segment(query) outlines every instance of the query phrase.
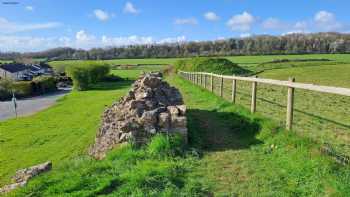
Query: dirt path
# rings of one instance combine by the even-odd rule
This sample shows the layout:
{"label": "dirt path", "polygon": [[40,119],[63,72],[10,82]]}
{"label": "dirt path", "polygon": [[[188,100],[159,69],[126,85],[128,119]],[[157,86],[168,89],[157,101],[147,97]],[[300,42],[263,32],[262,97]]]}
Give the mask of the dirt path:
{"label": "dirt path", "polygon": [[[70,92],[69,90],[62,90],[53,94],[52,94],[41,96],[30,98],[25,99],[17,100],[17,113],[19,117],[26,116],[33,114],[37,112],[45,109],[53,105],[56,101],[58,99]],[[4,102],[0,102],[0,121],[6,120],[15,117],[15,114],[12,101],[6,101]]]}

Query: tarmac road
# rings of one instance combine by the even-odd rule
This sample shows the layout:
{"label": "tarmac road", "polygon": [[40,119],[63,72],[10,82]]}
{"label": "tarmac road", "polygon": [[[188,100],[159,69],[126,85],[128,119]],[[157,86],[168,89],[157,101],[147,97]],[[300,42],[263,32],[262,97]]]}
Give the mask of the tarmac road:
{"label": "tarmac road", "polygon": [[[37,112],[45,109],[53,105],[56,101],[58,99],[70,92],[70,90],[61,90],[57,92],[52,94],[51,94],[35,97],[24,99],[18,99],[17,102],[17,111],[18,117],[26,116],[31,115]],[[6,101],[4,102],[0,102],[0,121],[16,117],[15,116],[15,114],[12,101]]]}

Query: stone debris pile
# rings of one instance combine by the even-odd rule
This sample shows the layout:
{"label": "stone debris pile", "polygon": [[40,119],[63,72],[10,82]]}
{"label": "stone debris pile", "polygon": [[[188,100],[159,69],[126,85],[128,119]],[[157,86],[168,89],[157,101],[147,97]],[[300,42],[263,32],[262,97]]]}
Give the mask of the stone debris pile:
{"label": "stone debris pile", "polygon": [[44,172],[46,172],[52,169],[52,164],[49,160],[48,162],[34,166],[27,168],[19,170],[16,172],[15,176],[12,177],[12,182],[14,183],[5,186],[2,188],[0,188],[0,194],[8,193],[9,192],[19,187],[21,187],[25,186],[30,179]]}
{"label": "stone debris pile", "polygon": [[137,145],[145,144],[149,141],[150,137],[158,133],[166,133],[168,134],[179,133],[187,140],[186,114],[186,107],[183,103],[182,97],[180,93],[176,88],[172,87],[166,82],[162,80],[162,74],[157,72],[158,73],[148,73],[141,76],[133,85],[131,91],[125,96],[121,98],[119,102],[115,103],[103,113],[101,126],[96,136],[95,143],[88,152],[97,159],[103,159],[105,156],[107,151],[122,143],[127,142],[132,139]]}

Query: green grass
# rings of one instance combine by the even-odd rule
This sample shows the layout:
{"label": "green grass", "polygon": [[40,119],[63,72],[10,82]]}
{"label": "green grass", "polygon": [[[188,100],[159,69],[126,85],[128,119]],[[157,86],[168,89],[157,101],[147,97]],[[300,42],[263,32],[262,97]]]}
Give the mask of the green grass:
{"label": "green grass", "polygon": [[[340,62],[350,63],[350,54],[314,54],[310,55],[276,55],[254,56],[229,56],[225,57],[233,62],[245,67],[246,68],[251,70],[255,70],[256,66],[262,63],[272,61],[278,59],[312,59],[323,58],[332,60]],[[122,59],[106,60],[102,60],[92,61],[95,62],[106,63],[110,65],[143,64],[166,65],[170,64],[173,65],[178,60],[187,58],[151,58],[149,59]],[[50,62],[50,66],[51,65],[56,68],[60,68],[74,64],[85,62],[84,60],[72,60],[70,61],[56,61]]]}
{"label": "green grass", "polygon": [[97,161],[85,156],[76,158],[65,162],[57,166],[55,171],[39,177],[30,182],[27,187],[15,192],[11,196],[92,196],[106,195],[111,196],[205,196],[209,191],[197,180],[189,176],[189,172],[196,166],[198,166],[198,159],[190,155],[179,155],[173,154],[178,150],[182,150],[180,138],[176,137],[168,137],[160,135],[153,138],[152,142],[147,146],[140,149],[136,149],[129,145],[120,147],[108,154],[107,158],[102,161]]}
{"label": "green grass", "polygon": [[156,68],[158,64],[159,65],[166,65],[173,64],[179,59],[177,58],[171,58],[167,59],[166,58],[162,59],[126,59],[106,60],[95,60],[97,61],[91,60],[88,61],[84,60],[77,60],[59,61],[55,61],[48,63],[57,70],[62,71],[64,71],[65,67],[73,65],[78,64],[92,63],[93,62],[99,64],[107,64],[111,66],[120,65],[129,65],[146,64],[155,65]]}
{"label": "green grass", "polygon": [[112,70],[112,72],[113,74],[123,78],[125,78],[133,80],[137,79],[140,75],[141,74],[145,72],[158,71],[162,70],[163,69],[167,67],[163,66],[159,65],[161,66],[139,66],[136,68],[132,68],[127,70],[125,69],[116,69]]}
{"label": "green grass", "polygon": [[227,58],[235,63],[237,63],[248,68],[253,68],[257,66],[257,65],[265,62],[269,62],[278,59],[316,59],[321,58],[333,60],[339,62],[341,62],[350,63],[350,54],[309,54],[305,55],[274,55],[254,56],[235,56],[225,57]]}
{"label": "green grass", "polygon": [[349,167],[341,167],[335,164],[326,157],[320,154],[318,145],[306,139],[278,128],[274,122],[256,115],[252,115],[246,110],[238,106],[234,106],[220,98],[203,89],[194,86],[188,82],[175,77],[169,79],[169,82],[179,88],[184,97],[185,102],[188,108],[188,112],[190,135],[190,142],[200,142],[196,144],[204,150],[204,156],[200,161],[200,167],[194,170],[193,175],[209,182],[217,196],[335,196],[343,196],[349,193],[350,189],[348,184],[350,180]]}
{"label": "green grass", "polygon": [[130,82],[121,82],[119,83],[106,83],[100,84],[92,90],[80,92],[73,92],[61,99],[52,107],[48,109],[31,116],[0,122],[0,186],[7,182],[10,176],[14,175],[15,171],[18,169],[30,166],[50,160],[53,162],[54,166],[60,163],[61,161],[78,155],[85,154],[88,146],[92,143],[100,121],[100,117],[105,108],[128,91]]}
{"label": "green grass", "polygon": [[[66,153],[64,157],[54,162],[54,168],[52,172],[44,174],[30,181],[27,187],[10,194],[9,196],[92,196],[100,195],[119,196],[206,196],[210,195],[223,196],[343,196],[349,193],[350,169],[336,164],[328,157],[321,155],[318,144],[280,129],[275,122],[257,115],[251,115],[248,111],[241,107],[233,105],[203,89],[195,86],[177,77],[167,77],[168,82],[180,89],[188,109],[189,144],[192,148],[182,149],[177,141],[169,141],[161,136],[154,139],[152,143],[142,149],[135,149],[130,146],[121,147],[109,153],[106,160],[96,161],[85,155],[87,144],[80,146],[70,145],[82,141],[91,143],[98,124],[97,118],[101,113],[101,108],[95,112],[91,127],[88,132],[81,132],[76,136],[70,134],[78,129],[67,127],[68,131],[62,133],[62,139],[55,138],[51,140],[57,148],[36,147],[42,150],[54,151],[56,153],[46,155],[44,160],[62,151]],[[66,125],[86,125],[84,120],[71,118],[64,121]],[[106,97],[103,84],[91,93],[94,97],[98,93]],[[70,95],[60,102],[73,102],[74,95]],[[83,112],[72,109],[70,116],[74,115],[81,116]],[[116,91],[126,92],[124,88],[119,90],[107,90],[116,95]],[[28,155],[35,150],[20,150]],[[60,146],[64,139],[70,142]],[[90,94],[88,91],[75,94]],[[86,140],[82,140],[82,133],[84,133]],[[32,159],[40,155],[32,154]],[[51,133],[56,129],[50,128]],[[38,139],[45,138],[39,135]],[[82,119],[88,118],[83,115]],[[50,118],[45,119],[50,122]]]}
{"label": "green grass", "polygon": [[[321,143],[330,143],[340,153],[350,155],[350,102],[349,97],[330,94],[327,94],[296,89],[295,96],[294,130],[300,134],[311,138]],[[325,62],[298,62],[274,63],[264,64],[264,68],[256,67],[262,70],[258,77],[286,80],[290,77],[295,77],[297,82],[311,83],[315,84],[344,87],[350,88],[350,68],[349,64],[335,61]],[[286,110],[286,102],[287,88],[263,84],[258,84],[257,103],[257,109],[258,113],[272,119],[282,126],[285,124]],[[251,100],[251,83],[239,81],[237,84],[237,104],[241,105],[249,109]],[[223,97],[227,100],[231,99],[232,80],[224,80],[224,92]],[[219,96],[219,78],[214,78],[214,92]],[[211,82],[207,79],[208,90]]]}
{"label": "green grass", "polygon": [[[92,160],[86,156],[87,147],[92,143],[99,124],[100,116],[105,106],[110,104],[128,91],[130,83],[100,84],[93,90],[82,92],[73,92],[57,103],[54,107],[29,117],[0,122],[0,185],[6,183],[15,170],[49,160],[53,161],[54,168],[52,172],[44,174],[30,181],[29,186],[13,194],[19,196],[29,195],[40,196],[64,195],[69,196],[107,195],[162,196],[205,196],[213,192],[217,196],[231,196],[236,194],[240,196],[344,196],[350,192],[350,171],[349,167],[342,167],[334,163],[329,157],[321,155],[318,143],[280,129],[279,122],[284,119],[285,90],[266,87],[259,85],[258,96],[258,112],[273,120],[263,118],[259,115],[252,115],[242,107],[233,105],[216,96],[177,77],[168,77],[168,81],[181,90],[188,109],[188,123],[191,146],[203,151],[202,158],[198,159],[198,151],[187,150],[187,154],[179,156],[169,155],[160,158],[154,156],[160,149],[169,150],[167,145],[162,141],[144,149],[137,150],[127,147],[111,152],[107,159],[100,162]],[[327,121],[318,114],[304,114],[310,110],[334,110],[329,112],[332,119],[338,119],[346,124],[349,110],[345,108],[342,115],[335,116],[340,110],[333,105],[347,102],[348,98],[335,99],[314,95],[306,98],[302,95],[297,102],[296,120],[303,129],[305,134],[312,134],[313,139],[328,139],[346,149],[346,129],[337,130],[337,135],[332,135],[332,129],[325,133],[319,128]],[[114,74],[134,80],[144,70],[156,70],[160,68],[147,66],[139,70],[135,69],[125,70],[113,70]],[[238,104],[249,107],[250,84],[239,84]],[[255,61],[270,61],[279,56],[250,56]],[[349,55],[329,55],[345,62]],[[247,65],[249,64],[247,57],[233,57]],[[260,75],[270,74],[268,72],[281,72],[285,69],[268,70]],[[225,89],[229,92],[231,82],[225,82]],[[306,65],[303,69],[316,69],[317,66]],[[339,72],[344,72],[340,64],[335,66]],[[321,105],[326,101],[333,101],[332,105]],[[326,69],[322,75],[326,76],[328,66],[322,65]],[[311,115],[316,120],[306,119]],[[314,55],[320,58],[329,58],[319,55]],[[225,93],[225,98],[229,99],[230,95]],[[286,69],[301,69],[301,67]],[[276,73],[276,77],[282,74]],[[278,110],[272,110],[277,106]]]}
{"label": "green grass", "polygon": [[261,77],[266,78],[277,79],[282,80],[286,80],[290,77],[295,77],[296,81],[306,83],[312,83],[322,85],[342,87],[350,88],[350,64],[331,65],[323,63],[327,65],[321,65],[306,67],[301,67],[281,69],[276,69],[264,72],[260,74]]}

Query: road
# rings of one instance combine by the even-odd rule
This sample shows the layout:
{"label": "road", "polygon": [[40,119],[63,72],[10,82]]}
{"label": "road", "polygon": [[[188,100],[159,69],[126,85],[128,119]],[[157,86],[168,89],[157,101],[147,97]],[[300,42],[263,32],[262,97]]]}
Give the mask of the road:
{"label": "road", "polygon": [[[56,101],[58,99],[70,92],[69,90],[61,90],[57,92],[56,93],[42,96],[35,97],[24,99],[17,100],[17,113],[19,117],[31,115],[37,112],[45,109],[53,105]],[[15,115],[12,101],[6,101],[4,102],[0,102],[0,121],[16,117],[15,116]]]}

